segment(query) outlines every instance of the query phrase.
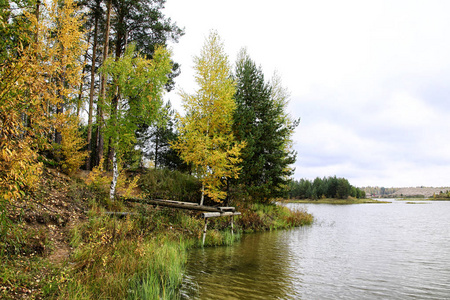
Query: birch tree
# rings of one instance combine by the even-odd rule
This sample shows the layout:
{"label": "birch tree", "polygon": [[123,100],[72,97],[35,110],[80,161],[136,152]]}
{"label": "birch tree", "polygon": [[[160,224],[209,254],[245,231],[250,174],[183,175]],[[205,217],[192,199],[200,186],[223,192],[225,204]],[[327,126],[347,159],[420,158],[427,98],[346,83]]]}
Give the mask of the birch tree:
{"label": "birch tree", "polygon": [[[109,89],[112,93],[106,99],[106,104],[110,106],[117,104],[117,109],[113,110],[106,123],[105,136],[111,140],[113,152],[113,178],[110,190],[110,198],[114,199],[116,186],[119,173],[119,164],[120,157],[124,150],[134,147],[136,143],[135,133],[138,128],[138,124],[144,122],[151,123],[156,117],[162,102],[161,98],[171,70],[170,52],[161,47],[156,48],[153,59],[146,59],[135,51],[135,45],[131,44],[120,59],[109,58],[101,69],[102,72],[113,77],[113,87]],[[108,106],[105,111],[111,110]]]}
{"label": "birch tree", "polygon": [[[79,29],[80,17],[72,0],[62,2],[52,1],[19,8],[18,15],[11,15],[11,9],[7,14],[4,7],[0,10],[0,32],[5,33],[4,38],[0,44],[5,46],[0,52],[0,199],[12,200],[20,198],[37,183],[43,164],[38,162],[38,154],[40,150],[58,149],[63,159],[61,167],[70,173],[77,168],[83,159],[83,154],[78,151],[81,147],[77,133],[77,118],[70,116],[71,110],[61,111],[64,104],[69,104],[78,91],[79,81],[82,65],[78,58],[83,54],[82,33]],[[61,134],[61,145],[52,145],[55,130]]]}
{"label": "birch tree", "polygon": [[185,162],[194,166],[196,174],[202,183],[202,193],[199,205],[203,204],[205,195],[218,202],[226,198],[226,192],[220,189],[229,178],[237,178],[240,169],[237,165],[240,161],[240,153],[245,144],[236,142],[232,132],[233,113],[236,107],[233,97],[235,93],[235,83],[231,77],[231,69],[227,56],[224,52],[224,46],[216,32],[211,32],[204,45],[200,56],[194,59],[196,72],[195,79],[199,87],[198,91],[192,95],[182,92],[181,95],[186,116],[180,118],[179,128],[180,136],[178,140],[173,143],[172,147],[178,151]]}

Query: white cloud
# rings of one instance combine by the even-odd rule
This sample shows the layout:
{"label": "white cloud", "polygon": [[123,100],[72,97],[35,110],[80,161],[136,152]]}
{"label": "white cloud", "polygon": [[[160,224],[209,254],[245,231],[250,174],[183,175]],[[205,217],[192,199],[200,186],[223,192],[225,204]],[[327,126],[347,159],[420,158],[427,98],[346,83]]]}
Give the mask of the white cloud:
{"label": "white cloud", "polygon": [[[176,80],[178,87],[190,91],[194,91],[192,58],[199,53],[205,38],[211,29],[217,29],[223,40],[232,64],[240,47],[247,47],[249,54],[263,69],[268,77],[277,69],[291,93],[290,114],[296,118],[301,117],[302,121],[295,135],[295,148],[299,153],[296,165],[296,178],[310,178],[335,175],[347,177],[352,184],[393,186],[406,185],[450,185],[450,126],[448,121],[450,108],[450,23],[450,1],[441,0],[419,1],[358,0],[280,1],[233,0],[222,2],[203,0],[168,0],[166,13],[181,26],[186,26],[186,35],[180,39],[180,43],[173,46],[174,60],[182,64],[182,74]],[[181,109],[179,97],[170,92],[169,97],[177,110]]]}

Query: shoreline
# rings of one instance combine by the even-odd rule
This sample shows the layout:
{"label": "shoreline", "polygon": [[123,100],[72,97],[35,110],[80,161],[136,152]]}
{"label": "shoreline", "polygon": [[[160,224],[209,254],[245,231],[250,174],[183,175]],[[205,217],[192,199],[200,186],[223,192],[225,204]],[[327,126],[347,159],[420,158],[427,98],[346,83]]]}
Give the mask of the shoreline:
{"label": "shoreline", "polygon": [[354,198],[342,199],[330,198],[327,198],[323,199],[319,199],[315,200],[311,199],[307,199],[287,200],[283,201],[283,203],[294,203],[315,204],[358,204],[377,203],[383,204],[387,203],[391,203],[391,201],[382,201],[369,198],[360,199]]}

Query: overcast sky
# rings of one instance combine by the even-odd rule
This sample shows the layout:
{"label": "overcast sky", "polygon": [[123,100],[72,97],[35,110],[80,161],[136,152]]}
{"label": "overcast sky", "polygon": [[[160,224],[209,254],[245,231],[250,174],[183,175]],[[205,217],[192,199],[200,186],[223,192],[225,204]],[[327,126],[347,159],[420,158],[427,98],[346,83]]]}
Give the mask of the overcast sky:
{"label": "overcast sky", "polygon": [[[217,30],[223,41],[231,63],[234,64],[238,51],[244,46],[253,60],[263,68],[268,81],[276,70],[291,94],[289,111],[293,118],[301,118],[301,122],[294,135],[295,149],[298,153],[294,178],[312,179],[327,176],[345,177],[355,186],[450,186],[450,1],[417,0],[362,0],[313,0],[279,0],[275,1],[249,0],[167,0],[165,14],[187,32],[177,44],[171,45],[175,61],[181,64],[182,73],[176,80],[178,88],[192,93],[196,87],[193,77],[193,57],[199,54],[206,38],[212,29]],[[177,110],[182,112],[180,99],[174,91],[166,96]]]}

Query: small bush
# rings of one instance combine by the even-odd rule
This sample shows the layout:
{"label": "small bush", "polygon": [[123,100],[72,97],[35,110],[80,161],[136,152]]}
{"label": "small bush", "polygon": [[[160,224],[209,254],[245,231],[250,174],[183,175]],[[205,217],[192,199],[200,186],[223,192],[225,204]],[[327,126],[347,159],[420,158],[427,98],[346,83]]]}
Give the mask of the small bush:
{"label": "small bush", "polygon": [[178,171],[173,171],[166,169],[148,169],[140,179],[138,183],[146,197],[152,199],[167,199],[188,202],[198,202],[200,198],[201,194],[200,195],[201,183],[195,177]]}

